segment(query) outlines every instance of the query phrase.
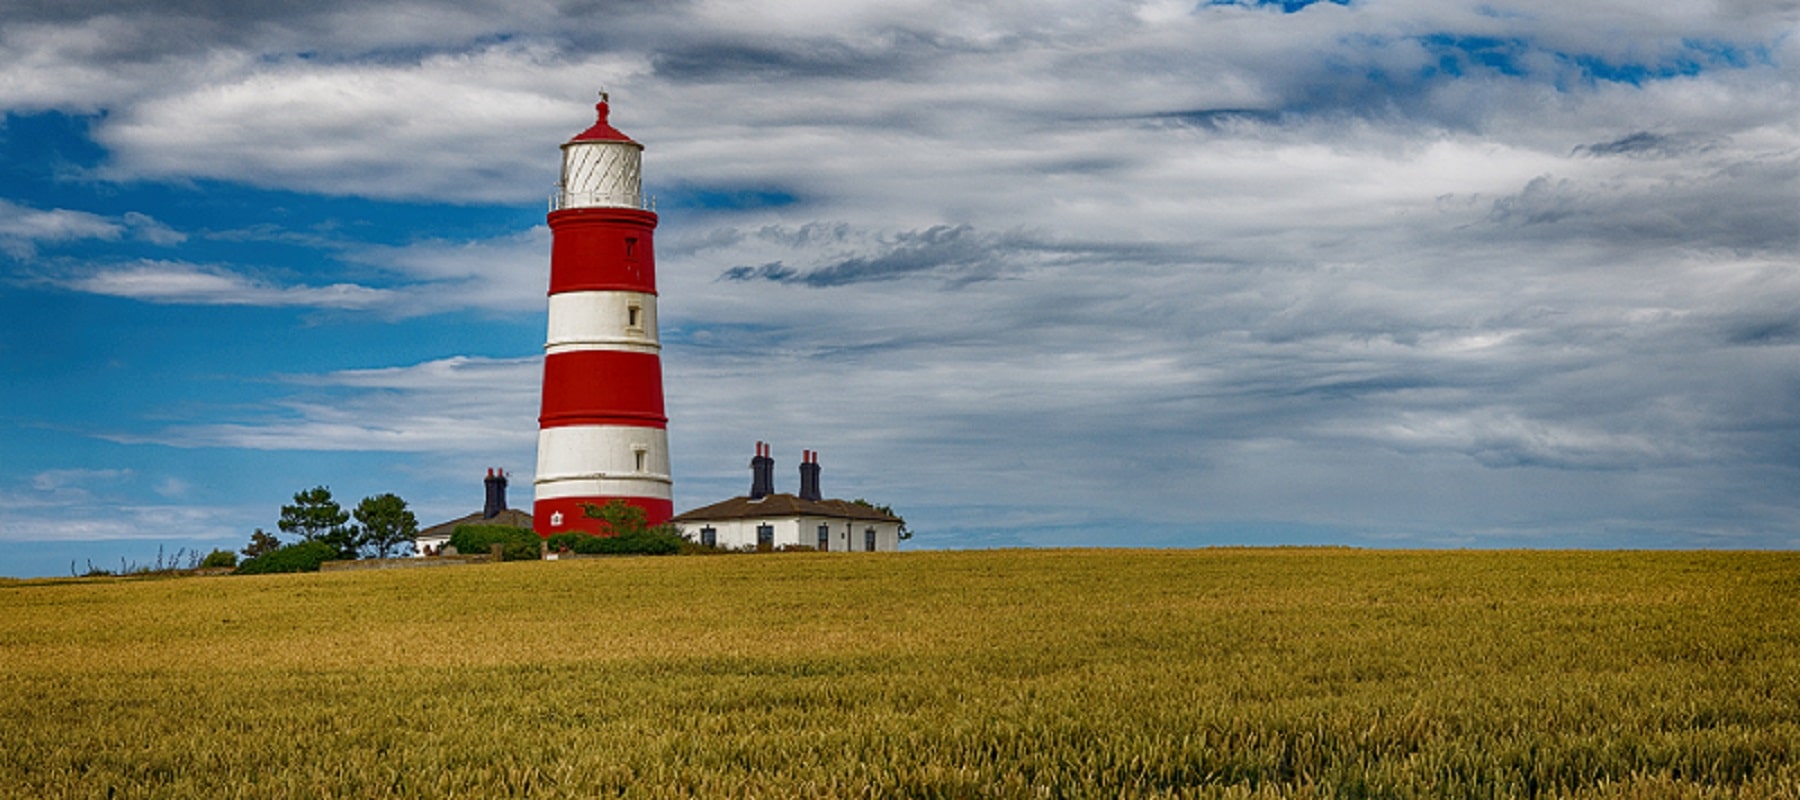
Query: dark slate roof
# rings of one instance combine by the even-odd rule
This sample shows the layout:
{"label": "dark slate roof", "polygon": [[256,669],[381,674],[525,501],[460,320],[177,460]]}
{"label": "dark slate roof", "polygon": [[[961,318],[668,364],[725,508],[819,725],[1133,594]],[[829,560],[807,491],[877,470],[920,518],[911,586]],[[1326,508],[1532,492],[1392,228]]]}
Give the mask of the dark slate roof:
{"label": "dark slate roof", "polygon": [[671,522],[690,522],[720,520],[810,516],[864,521],[900,523],[901,519],[860,504],[838,499],[807,501],[792,494],[776,493],[754,500],[744,495],[685,512],[672,518]]}
{"label": "dark slate roof", "polygon": [[515,509],[504,509],[493,518],[485,519],[479,511],[461,518],[440,524],[421,530],[415,538],[438,536],[449,537],[458,526],[467,524],[502,525],[528,529],[532,528],[533,519],[531,514]]}

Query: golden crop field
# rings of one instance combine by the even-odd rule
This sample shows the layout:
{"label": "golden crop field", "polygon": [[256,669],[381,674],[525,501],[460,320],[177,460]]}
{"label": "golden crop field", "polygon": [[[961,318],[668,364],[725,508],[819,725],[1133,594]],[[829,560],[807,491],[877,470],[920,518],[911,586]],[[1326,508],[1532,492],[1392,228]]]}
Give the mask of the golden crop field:
{"label": "golden crop field", "polygon": [[1797,797],[1800,787],[1800,553],[1630,552],[1395,552],[1324,549],[1228,549],[1192,551],[1012,551],[622,558],[308,575],[0,582],[0,795],[7,797],[1440,797]]}

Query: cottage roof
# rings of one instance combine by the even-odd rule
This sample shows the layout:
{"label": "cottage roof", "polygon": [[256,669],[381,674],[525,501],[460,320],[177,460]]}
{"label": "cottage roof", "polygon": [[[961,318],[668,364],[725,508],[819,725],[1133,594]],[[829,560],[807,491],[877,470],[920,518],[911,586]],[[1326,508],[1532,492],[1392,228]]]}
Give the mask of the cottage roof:
{"label": "cottage roof", "polygon": [[783,517],[823,517],[861,521],[900,523],[901,519],[862,504],[838,499],[806,500],[792,494],[775,493],[756,499],[740,496],[682,513],[669,520],[678,523]]}
{"label": "cottage roof", "polygon": [[495,517],[483,518],[483,512],[478,511],[467,516],[446,522],[421,530],[415,538],[449,537],[458,526],[471,524],[486,525],[501,525],[528,529],[532,529],[533,521],[532,515],[523,511],[511,508],[502,510]]}

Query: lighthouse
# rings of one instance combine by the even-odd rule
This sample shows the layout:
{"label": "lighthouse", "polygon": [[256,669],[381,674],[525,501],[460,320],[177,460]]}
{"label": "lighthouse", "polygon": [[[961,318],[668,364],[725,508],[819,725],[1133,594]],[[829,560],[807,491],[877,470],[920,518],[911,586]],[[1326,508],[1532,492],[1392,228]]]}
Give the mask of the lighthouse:
{"label": "lighthouse", "polygon": [[673,511],[656,308],[656,290],[652,237],[659,218],[645,206],[641,183],[641,145],[609,124],[609,102],[602,92],[596,123],[561,146],[563,153],[561,178],[547,220],[552,236],[548,297],[548,316],[532,526],[542,536],[569,531],[598,531],[601,521],[585,516],[584,504],[603,505],[616,498],[644,510],[649,525],[667,522]]}

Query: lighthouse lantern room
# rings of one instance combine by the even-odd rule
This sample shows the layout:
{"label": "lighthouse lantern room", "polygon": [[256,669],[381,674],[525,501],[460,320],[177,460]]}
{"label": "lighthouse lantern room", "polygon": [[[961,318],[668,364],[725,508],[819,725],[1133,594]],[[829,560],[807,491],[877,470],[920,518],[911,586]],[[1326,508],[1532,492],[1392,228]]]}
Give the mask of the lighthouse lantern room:
{"label": "lighthouse lantern room", "polygon": [[548,321],[532,526],[542,536],[568,531],[597,531],[600,521],[584,514],[585,504],[602,505],[616,498],[644,510],[649,524],[661,524],[672,516],[672,494],[660,363],[652,234],[659,218],[645,207],[641,184],[641,145],[608,124],[609,102],[602,92],[596,124],[564,144],[561,181],[547,218],[552,237],[548,303]]}

